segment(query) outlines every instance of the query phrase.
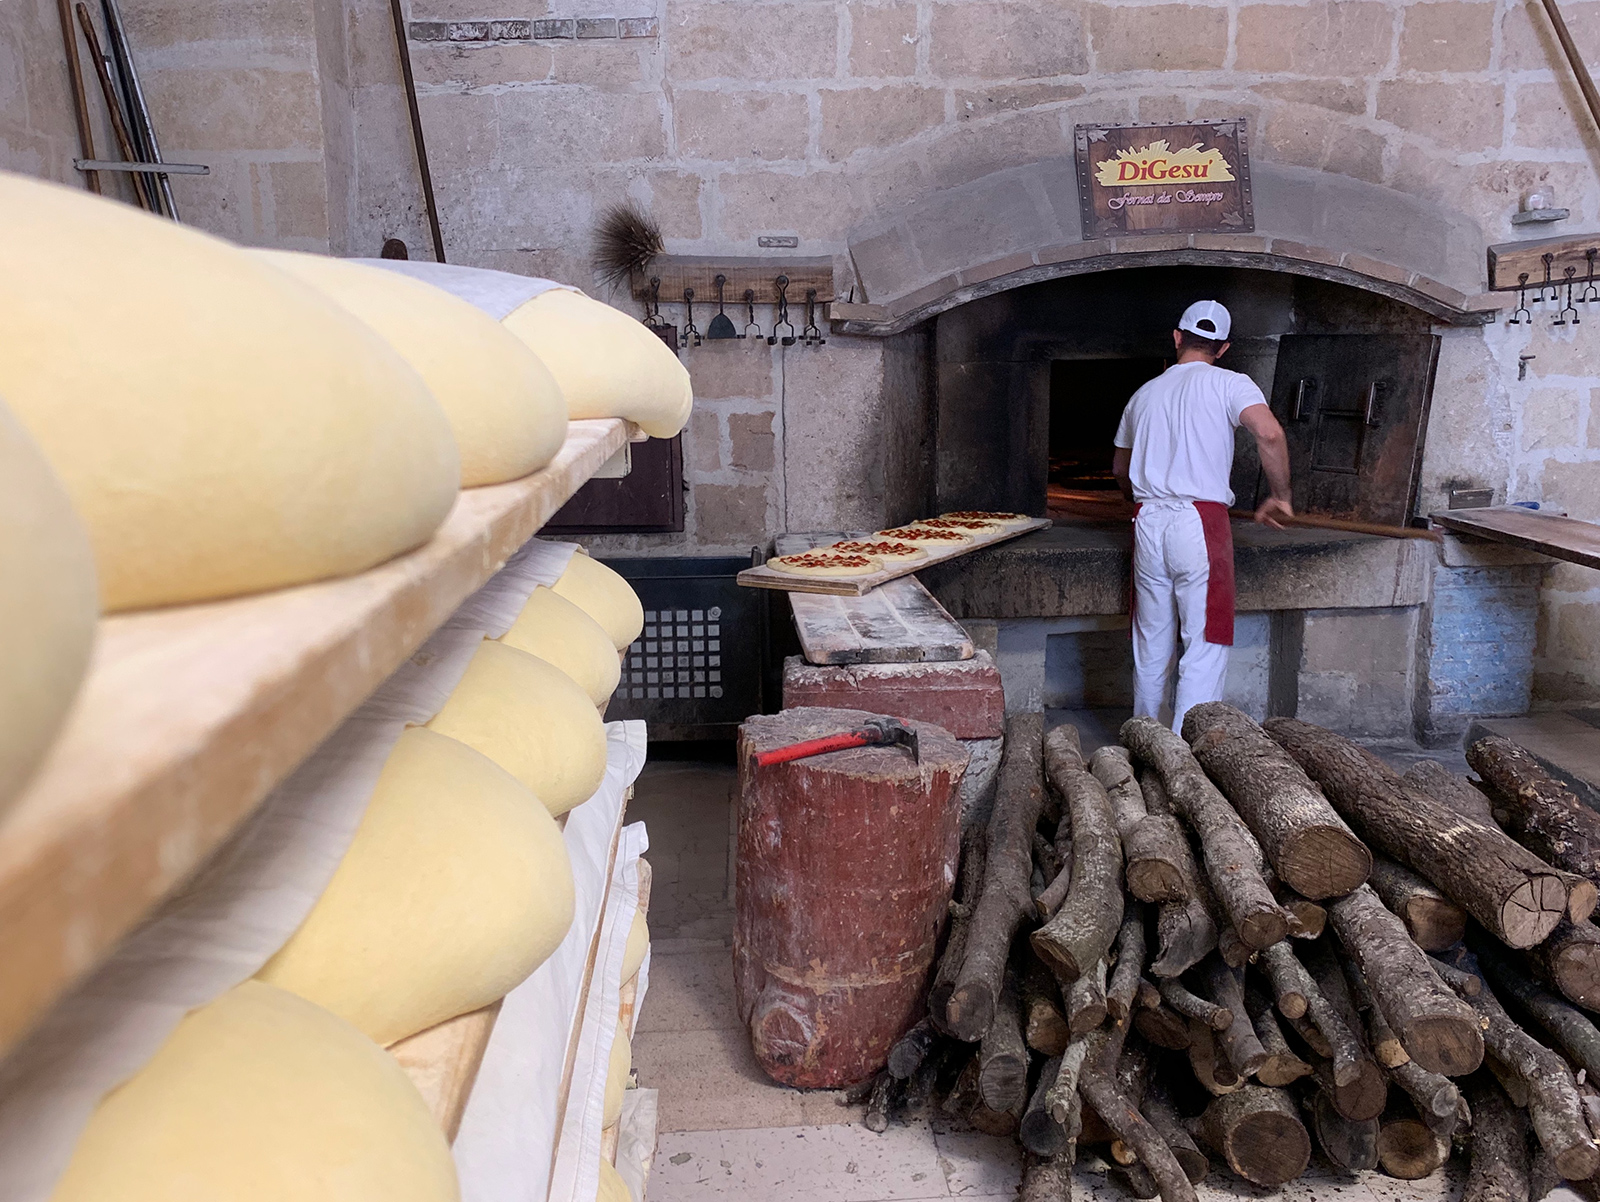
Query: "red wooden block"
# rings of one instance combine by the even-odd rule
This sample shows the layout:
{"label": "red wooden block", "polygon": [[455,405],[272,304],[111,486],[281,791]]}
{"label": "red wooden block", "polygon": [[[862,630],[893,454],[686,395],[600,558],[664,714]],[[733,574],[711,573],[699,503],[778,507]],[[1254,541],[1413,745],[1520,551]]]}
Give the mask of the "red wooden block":
{"label": "red wooden block", "polygon": [[783,679],[783,703],[786,708],[809,706],[851,708],[939,725],[958,739],[996,738],[1003,736],[1005,702],[1000,673],[988,653],[980,650],[969,660],[918,663],[821,666],[806,663],[800,656],[785,659]]}

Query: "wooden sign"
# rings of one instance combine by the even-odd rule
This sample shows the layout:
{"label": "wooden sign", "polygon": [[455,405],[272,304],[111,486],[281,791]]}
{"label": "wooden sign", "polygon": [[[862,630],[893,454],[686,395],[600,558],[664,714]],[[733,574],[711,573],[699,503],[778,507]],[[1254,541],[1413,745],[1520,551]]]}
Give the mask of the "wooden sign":
{"label": "wooden sign", "polygon": [[1076,161],[1084,239],[1176,232],[1246,233],[1254,230],[1245,118],[1221,121],[1139,126],[1113,125],[1076,126]]}

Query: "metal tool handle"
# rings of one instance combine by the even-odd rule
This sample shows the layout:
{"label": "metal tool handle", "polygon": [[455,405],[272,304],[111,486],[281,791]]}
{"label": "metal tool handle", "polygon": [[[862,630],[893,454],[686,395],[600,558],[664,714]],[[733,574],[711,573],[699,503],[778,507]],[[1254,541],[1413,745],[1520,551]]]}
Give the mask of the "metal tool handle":
{"label": "metal tool handle", "polygon": [[1376,416],[1379,396],[1383,385],[1381,381],[1374,381],[1369,384],[1364,409],[1364,423],[1368,426],[1377,425]]}
{"label": "metal tool handle", "polygon": [[1296,382],[1290,421],[1297,422],[1303,420],[1305,401],[1308,393],[1314,386],[1314,381],[1308,378],[1301,378]]}
{"label": "metal tool handle", "polygon": [[874,742],[861,732],[850,732],[801,742],[792,745],[756,754],[756,764],[763,767],[838,750],[844,750],[866,746]]}

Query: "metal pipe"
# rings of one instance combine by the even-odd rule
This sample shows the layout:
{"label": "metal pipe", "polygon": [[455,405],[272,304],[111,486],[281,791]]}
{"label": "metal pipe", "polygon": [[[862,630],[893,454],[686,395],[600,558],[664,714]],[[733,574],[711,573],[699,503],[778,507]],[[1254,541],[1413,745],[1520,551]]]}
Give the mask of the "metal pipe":
{"label": "metal pipe", "polygon": [[80,159],[74,161],[75,168],[86,173],[109,171],[142,174],[169,174],[210,175],[209,165],[198,164],[129,162],[125,161]]}
{"label": "metal pipe", "polygon": [[[75,7],[76,13],[83,30],[109,112],[111,124],[120,150],[126,160],[137,161],[122,113],[121,103],[110,75],[106,59],[87,6],[79,0]],[[137,201],[141,208],[150,209],[150,202],[140,184],[141,176],[135,175],[132,180]]]}
{"label": "metal pipe", "polygon": [[[81,153],[87,160],[94,161],[95,153],[92,127],[89,117],[76,29],[73,23],[70,0],[57,0],[58,11],[73,99]],[[84,172],[87,189],[101,195],[102,189],[98,174],[91,169]]]}
{"label": "metal pipe", "polygon": [[[117,0],[101,0],[119,70],[138,133],[145,145],[148,162],[160,164],[162,159],[157,137],[135,65]],[[167,214],[175,221],[180,220],[167,173],[157,173],[155,181]]]}
{"label": "metal pipe", "polygon": [[1600,129],[1600,95],[1572,37],[1556,0],[1542,0],[1543,6],[1550,20],[1557,38],[1565,54],[1596,127]]}
{"label": "metal pipe", "polygon": [[400,0],[390,0],[392,22],[396,39],[414,142],[423,189],[427,216],[437,262],[444,263],[446,259],[417,98],[403,15]]}

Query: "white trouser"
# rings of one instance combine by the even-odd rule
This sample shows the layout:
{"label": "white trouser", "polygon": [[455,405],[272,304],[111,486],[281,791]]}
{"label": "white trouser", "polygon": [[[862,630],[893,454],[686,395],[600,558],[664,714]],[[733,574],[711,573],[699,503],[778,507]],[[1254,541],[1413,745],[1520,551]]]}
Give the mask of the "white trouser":
{"label": "white trouser", "polygon": [[1133,558],[1134,610],[1132,624],[1135,716],[1159,717],[1167,692],[1171,664],[1181,634],[1182,647],[1171,729],[1180,732],[1184,715],[1193,705],[1222,699],[1229,647],[1205,642],[1207,589],[1210,574],[1208,551],[1200,516],[1190,501],[1160,501],[1143,502],[1136,518]]}

